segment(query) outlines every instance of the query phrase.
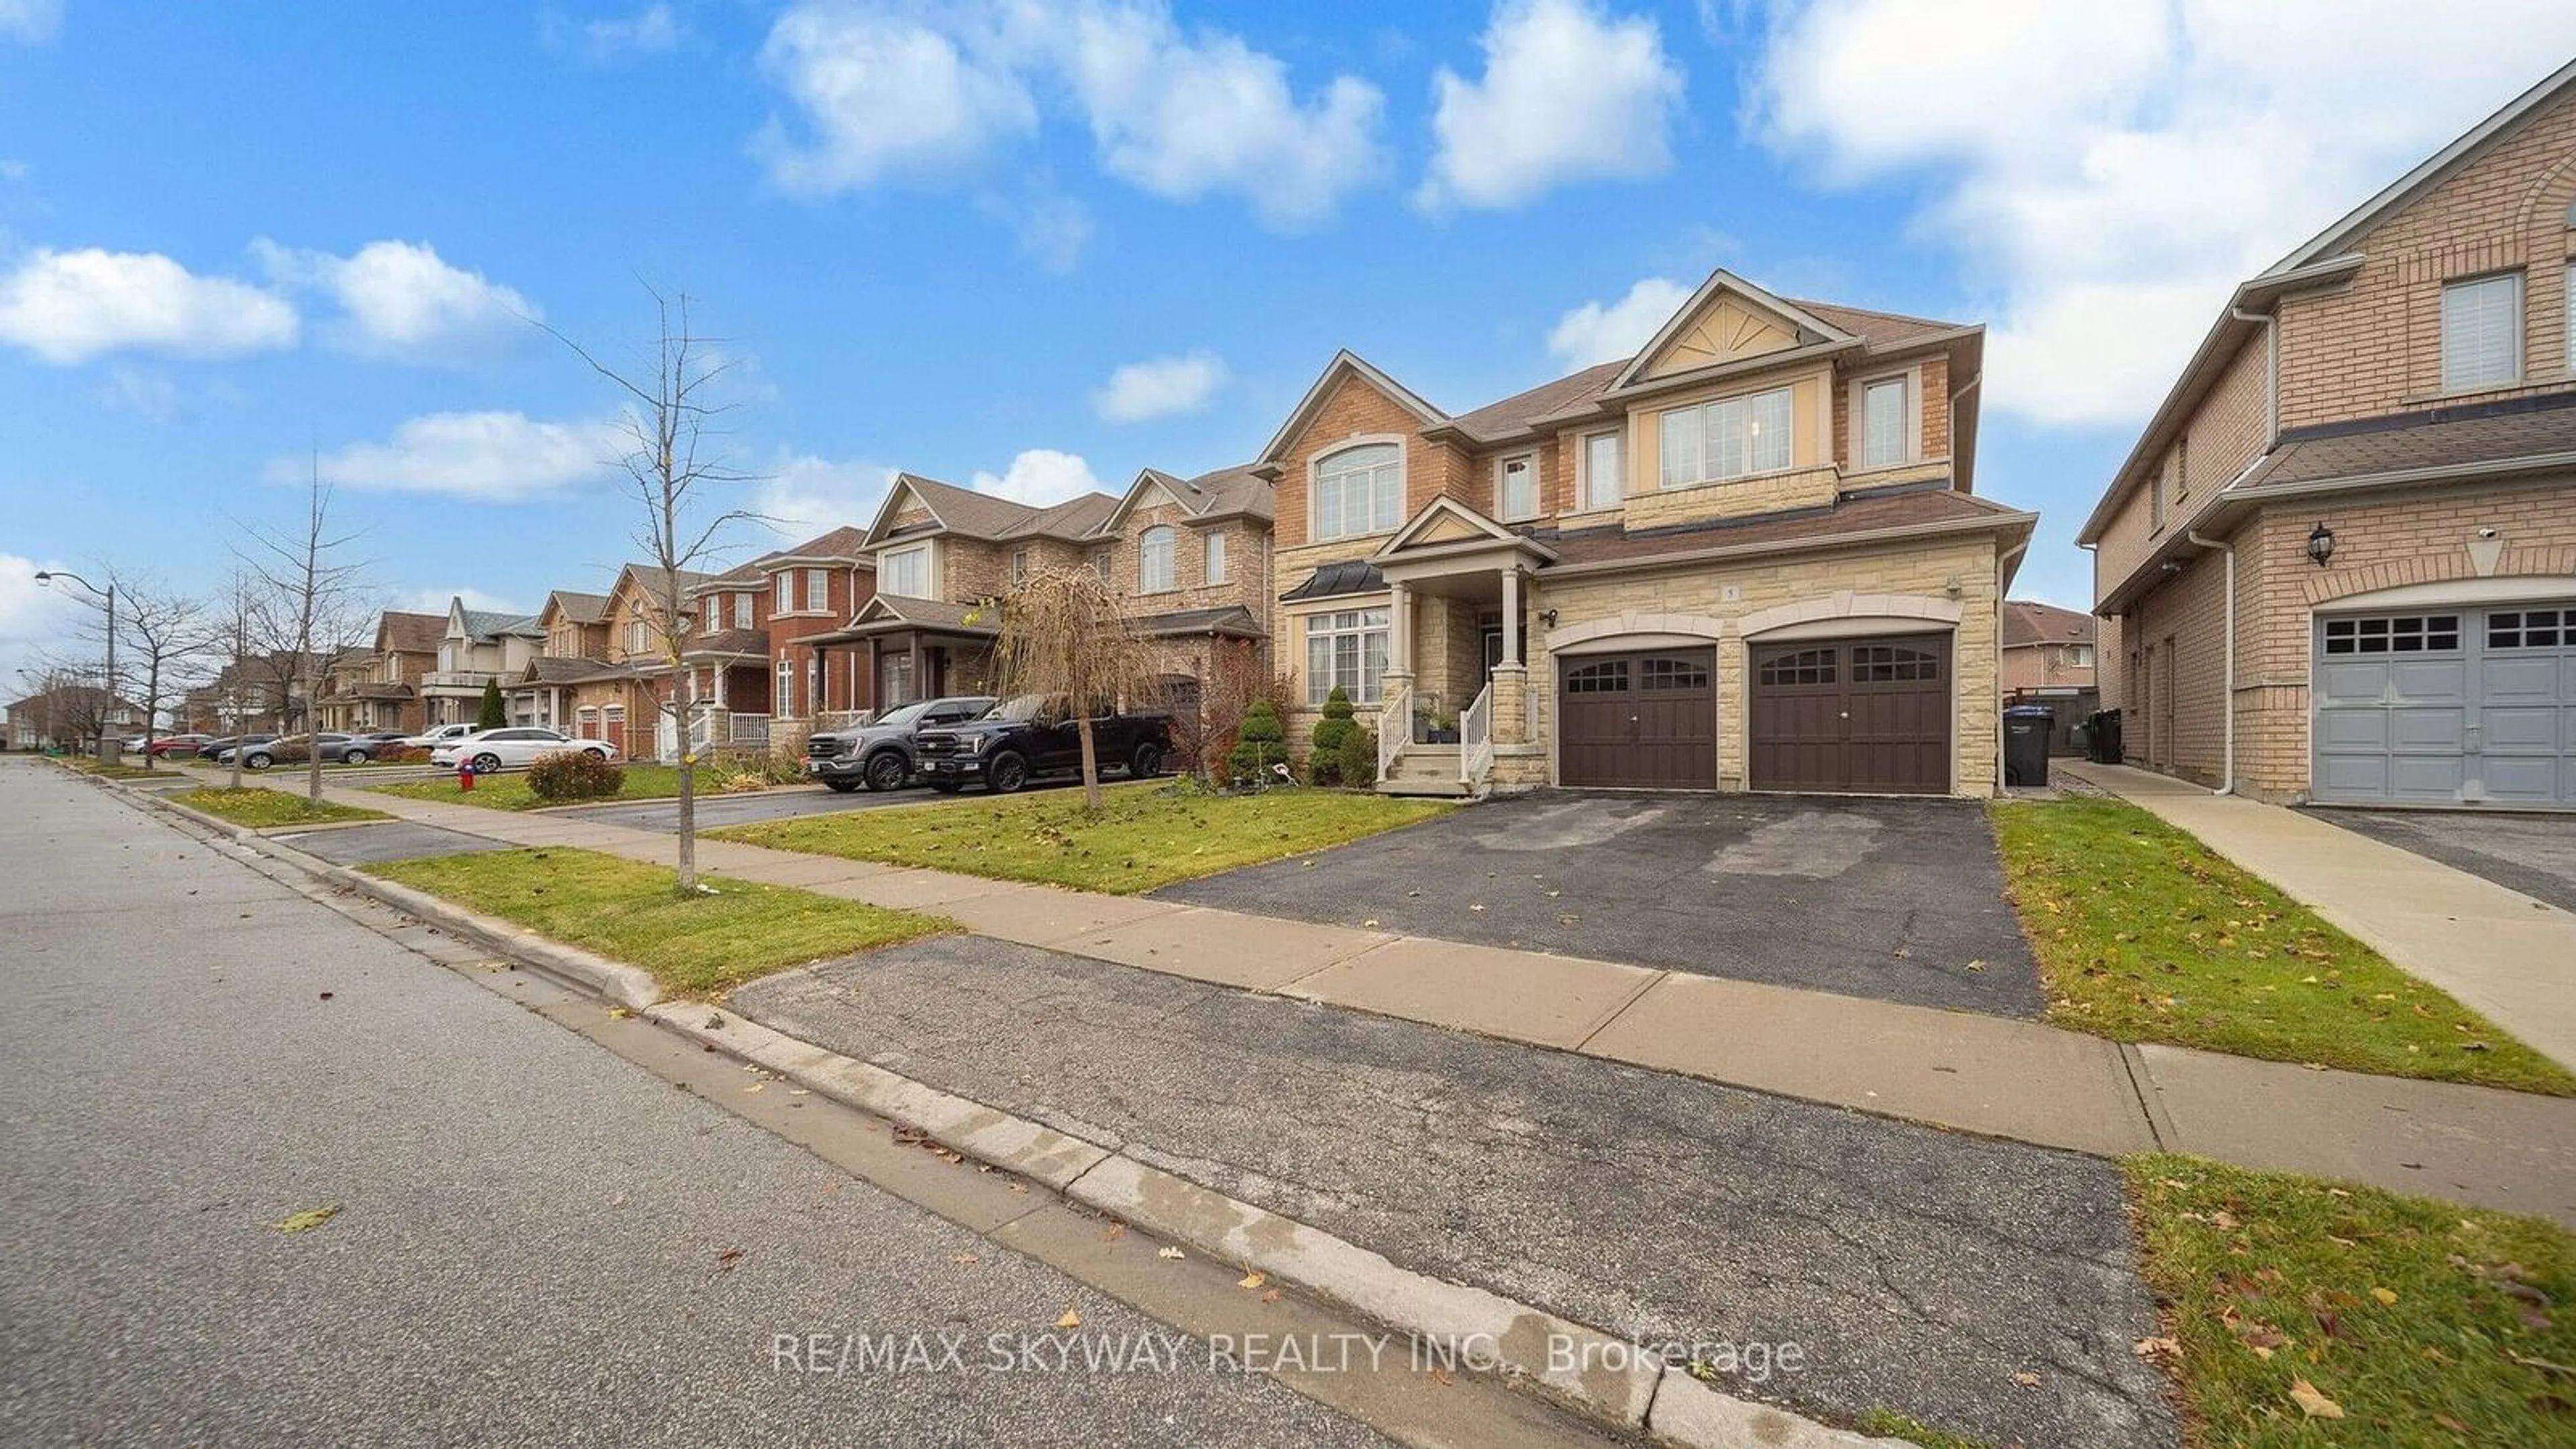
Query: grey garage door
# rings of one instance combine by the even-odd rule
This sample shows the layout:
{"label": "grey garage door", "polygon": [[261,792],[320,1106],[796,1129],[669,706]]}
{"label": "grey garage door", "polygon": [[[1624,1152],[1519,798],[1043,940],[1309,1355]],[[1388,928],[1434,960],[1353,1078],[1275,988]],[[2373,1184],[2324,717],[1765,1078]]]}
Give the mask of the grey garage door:
{"label": "grey garage door", "polygon": [[2540,808],[2576,806],[2576,600],[2556,603],[2321,616],[2315,626],[2312,796],[2322,802],[2444,805],[2477,802]]}

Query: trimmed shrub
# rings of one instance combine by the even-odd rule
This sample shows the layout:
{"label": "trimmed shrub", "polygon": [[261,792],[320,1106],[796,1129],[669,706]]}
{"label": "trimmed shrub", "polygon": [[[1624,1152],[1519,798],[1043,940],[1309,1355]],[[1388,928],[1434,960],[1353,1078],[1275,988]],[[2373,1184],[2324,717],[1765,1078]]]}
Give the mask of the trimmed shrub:
{"label": "trimmed shrub", "polygon": [[1323,715],[1312,731],[1313,748],[1310,758],[1310,770],[1314,784],[1325,785],[1345,783],[1339,770],[1344,743],[1357,728],[1352,705],[1344,688],[1336,685],[1329,693],[1323,709]]}
{"label": "trimmed shrub", "polygon": [[802,783],[806,779],[801,756],[775,750],[764,751],[727,749],[708,755],[701,766],[721,782],[719,787],[729,791],[761,789],[770,786]]}
{"label": "trimmed shrub", "polygon": [[587,750],[573,749],[540,754],[529,767],[528,778],[530,792],[545,801],[570,801],[607,798],[618,794],[624,783],[624,768]]}
{"label": "trimmed shrub", "polygon": [[1334,758],[1335,777],[1340,784],[1348,788],[1365,789],[1373,787],[1376,782],[1378,758],[1378,741],[1373,731],[1357,725],[1341,739]]}
{"label": "trimmed shrub", "polygon": [[398,743],[388,743],[374,751],[372,757],[375,762],[387,764],[427,764],[430,759],[430,751],[422,747],[405,746]]}
{"label": "trimmed shrub", "polygon": [[1278,715],[1267,700],[1257,700],[1250,706],[1238,731],[1237,742],[1228,759],[1230,774],[1236,781],[1265,780],[1271,776],[1274,767],[1289,760],[1284,729]]}

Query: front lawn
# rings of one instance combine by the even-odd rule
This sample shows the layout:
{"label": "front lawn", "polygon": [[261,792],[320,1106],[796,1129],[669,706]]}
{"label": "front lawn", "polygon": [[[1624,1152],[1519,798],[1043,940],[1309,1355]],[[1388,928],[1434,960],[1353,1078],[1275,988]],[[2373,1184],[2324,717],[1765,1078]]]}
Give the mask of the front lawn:
{"label": "front lawn", "polygon": [[674,871],[582,849],[543,848],[382,863],[362,867],[371,874],[513,922],[546,937],[644,969],[671,991],[705,995],[785,967],[838,957],[958,928],[945,918],[877,907],[800,890],[725,879],[709,880],[715,892],[684,900],[674,895]]}
{"label": "front lawn", "polygon": [[175,778],[178,772],[122,763],[106,764],[91,756],[60,756],[52,757],[55,762],[75,772],[113,780],[156,778]]}
{"label": "front lawn", "polygon": [[1119,894],[1140,894],[1172,883],[1309,852],[1432,818],[1452,808],[1445,803],[1315,789],[1280,790],[1241,796],[1210,795],[1181,784],[1109,791],[1098,817],[1086,814],[1079,790],[963,800],[945,806],[872,810],[760,822],[709,832],[712,837],[782,849]]}
{"label": "front lawn", "polygon": [[[379,792],[416,799],[476,806],[489,809],[519,811],[569,804],[587,804],[675,798],[679,792],[677,767],[654,764],[625,764],[623,786],[615,796],[593,801],[562,802],[539,799],[529,788],[525,770],[477,776],[472,791],[460,791],[452,773],[437,779],[366,787]],[[697,784],[700,796],[711,795],[709,774],[701,768]]]}
{"label": "front lawn", "polygon": [[237,790],[203,786],[171,797],[175,802],[249,828],[264,829],[281,826],[392,819],[387,813],[324,801],[319,803],[289,792],[252,787]]}
{"label": "front lawn", "polygon": [[2145,1279],[2166,1309],[2169,1338],[2150,1339],[2139,1349],[2180,1375],[2193,1445],[2234,1446],[2357,1444],[2396,1446],[2535,1445],[2576,1441],[2576,1321],[2560,1316],[2576,1310],[2576,1236],[2546,1221],[2161,1153],[2123,1162],[2138,1213]]}
{"label": "front lawn", "polygon": [[2162,1042],[2251,1057],[2576,1096],[2576,1078],[2435,987],[2412,976],[2148,811],[2114,800],[2070,800],[1992,806],[2008,889],[2040,965],[2052,1023],[2117,1040]]}

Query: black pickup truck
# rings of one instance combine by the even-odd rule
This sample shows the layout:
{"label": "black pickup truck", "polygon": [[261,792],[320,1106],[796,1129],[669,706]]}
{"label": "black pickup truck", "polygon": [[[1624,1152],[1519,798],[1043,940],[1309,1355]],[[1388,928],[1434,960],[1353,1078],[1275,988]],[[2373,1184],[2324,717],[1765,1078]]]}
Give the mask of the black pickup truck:
{"label": "black pickup truck", "polygon": [[[1079,775],[1082,766],[1079,727],[1060,700],[1031,695],[1008,699],[982,718],[945,728],[922,728],[914,737],[915,769],[934,790],[951,794],[979,780],[995,793],[1016,793],[1034,780]],[[1090,720],[1097,763],[1104,772],[1117,768],[1138,779],[1159,774],[1172,749],[1170,716],[1163,714],[1102,713]]]}

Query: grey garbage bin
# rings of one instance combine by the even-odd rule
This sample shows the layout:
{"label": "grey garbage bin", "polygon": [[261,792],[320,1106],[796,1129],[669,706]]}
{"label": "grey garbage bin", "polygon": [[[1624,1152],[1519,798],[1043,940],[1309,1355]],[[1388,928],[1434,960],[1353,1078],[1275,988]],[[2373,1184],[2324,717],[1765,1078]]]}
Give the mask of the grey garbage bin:
{"label": "grey garbage bin", "polygon": [[2049,749],[2054,727],[2054,710],[2048,705],[2026,705],[2009,706],[2002,712],[2005,743],[2005,783],[2009,786],[2046,786],[2048,782]]}

